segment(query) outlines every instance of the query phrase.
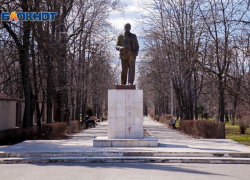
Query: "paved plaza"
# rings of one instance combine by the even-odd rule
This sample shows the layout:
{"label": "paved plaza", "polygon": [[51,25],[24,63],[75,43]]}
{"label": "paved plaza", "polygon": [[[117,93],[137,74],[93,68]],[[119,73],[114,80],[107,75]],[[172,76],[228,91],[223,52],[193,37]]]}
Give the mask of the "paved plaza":
{"label": "paved plaza", "polygon": [[[74,162],[87,162],[92,161],[94,156],[98,162],[106,158],[106,162],[144,162],[143,159],[147,162],[162,162],[161,160],[165,158],[165,162],[190,162],[190,158],[192,157],[192,162],[202,162],[211,163],[212,159],[216,163],[220,163],[222,156],[224,161],[228,159],[239,160],[235,163],[250,163],[250,147],[238,143],[228,139],[193,139],[158,122],[153,121],[147,117],[144,117],[144,128],[148,129],[150,133],[158,138],[159,146],[157,147],[93,147],[93,139],[99,136],[107,136],[107,121],[98,123],[98,125],[94,128],[87,129],[72,136],[71,138],[63,140],[29,140],[10,146],[0,148],[0,157],[2,157],[0,162],[21,158],[33,157],[35,158],[39,157],[44,159],[36,159],[37,161],[46,162],[47,158],[63,159],[64,160],[70,157]],[[85,157],[85,161],[81,159]],[[208,161],[204,161],[205,157]],[[228,161],[225,163],[229,163],[232,161]],[[200,161],[196,159],[203,159]]]}

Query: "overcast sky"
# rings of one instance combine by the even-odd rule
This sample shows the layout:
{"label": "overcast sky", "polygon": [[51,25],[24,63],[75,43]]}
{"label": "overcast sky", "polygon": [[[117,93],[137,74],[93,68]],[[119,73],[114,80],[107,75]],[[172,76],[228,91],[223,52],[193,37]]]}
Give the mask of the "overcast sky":
{"label": "overcast sky", "polygon": [[121,0],[121,3],[127,5],[123,14],[120,12],[114,12],[110,15],[109,20],[113,26],[114,27],[120,31],[118,32],[122,32],[124,28],[124,24],[129,23],[130,23],[132,27],[131,30],[132,33],[138,33],[139,31],[138,22],[137,24],[136,19],[140,17],[141,16],[139,12],[138,11],[138,4],[140,0]]}

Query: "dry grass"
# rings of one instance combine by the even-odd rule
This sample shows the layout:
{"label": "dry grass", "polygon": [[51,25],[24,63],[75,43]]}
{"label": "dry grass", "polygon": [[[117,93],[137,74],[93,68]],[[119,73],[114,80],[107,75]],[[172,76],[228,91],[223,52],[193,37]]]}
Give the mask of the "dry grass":
{"label": "dry grass", "polygon": [[226,125],[226,139],[231,139],[242,144],[250,146],[250,128],[247,129],[245,134],[240,134],[240,130],[239,125],[231,126],[228,122]]}

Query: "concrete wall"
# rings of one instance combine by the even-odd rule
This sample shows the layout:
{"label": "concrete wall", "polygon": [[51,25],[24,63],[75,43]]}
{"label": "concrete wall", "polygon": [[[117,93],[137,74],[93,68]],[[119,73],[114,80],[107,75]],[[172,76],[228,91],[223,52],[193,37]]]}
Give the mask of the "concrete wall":
{"label": "concrete wall", "polygon": [[[39,103],[39,107],[41,114],[42,113],[41,121],[42,125],[43,123],[47,123],[47,103],[44,103],[44,105],[43,112],[41,112],[42,108],[42,103]],[[37,119],[36,121],[37,113],[36,108],[35,106],[35,111],[33,115],[33,125],[37,125]],[[52,123],[54,120],[54,108],[52,105]],[[24,108],[25,104],[22,104],[22,108]],[[24,109],[23,110],[24,112]]]}
{"label": "concrete wall", "polygon": [[23,122],[24,113],[25,107],[25,102],[20,103],[22,104],[21,109],[21,122]]}
{"label": "concrete wall", "polygon": [[[22,127],[24,113],[25,107],[25,103],[24,101],[18,102],[22,105],[18,108],[20,108],[20,112],[21,113],[17,114],[17,101],[13,100],[0,100],[0,131],[3,130],[12,129],[16,127],[17,127],[17,116],[21,116],[19,117]],[[42,123],[47,123],[47,105],[48,104],[44,103],[44,108],[43,110],[41,119]],[[33,117],[33,125],[37,125],[36,118],[37,111],[35,110]],[[52,121],[54,121],[54,106],[52,109]],[[43,103],[39,103],[39,106],[41,112],[42,104]]]}
{"label": "concrete wall", "polygon": [[[0,100],[0,131],[3,130],[12,129],[16,127],[17,127],[16,121],[17,117],[16,106],[17,108],[17,102],[13,100]],[[43,110],[41,119],[42,123],[47,123],[47,105],[48,104],[44,103],[44,108]],[[23,123],[23,119],[25,107],[25,102],[18,102],[21,103],[21,112],[20,114],[21,124]],[[33,125],[37,125],[36,118],[37,111],[35,110],[33,117]],[[52,121],[54,121],[54,113],[52,108]],[[41,112],[42,104],[43,103],[39,103],[39,106]]]}
{"label": "concrete wall", "polygon": [[16,101],[12,100],[0,100],[0,131],[3,130],[11,129],[16,127]]}

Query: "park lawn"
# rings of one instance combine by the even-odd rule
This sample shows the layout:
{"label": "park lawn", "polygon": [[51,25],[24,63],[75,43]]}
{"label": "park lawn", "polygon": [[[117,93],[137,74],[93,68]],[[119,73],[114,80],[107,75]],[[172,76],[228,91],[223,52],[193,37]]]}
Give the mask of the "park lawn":
{"label": "park lawn", "polygon": [[226,131],[226,139],[230,139],[240,143],[246,145],[250,146],[250,128],[247,129],[245,134],[240,134],[240,130],[239,125],[232,126],[227,123],[226,122],[226,127],[225,125]]}

